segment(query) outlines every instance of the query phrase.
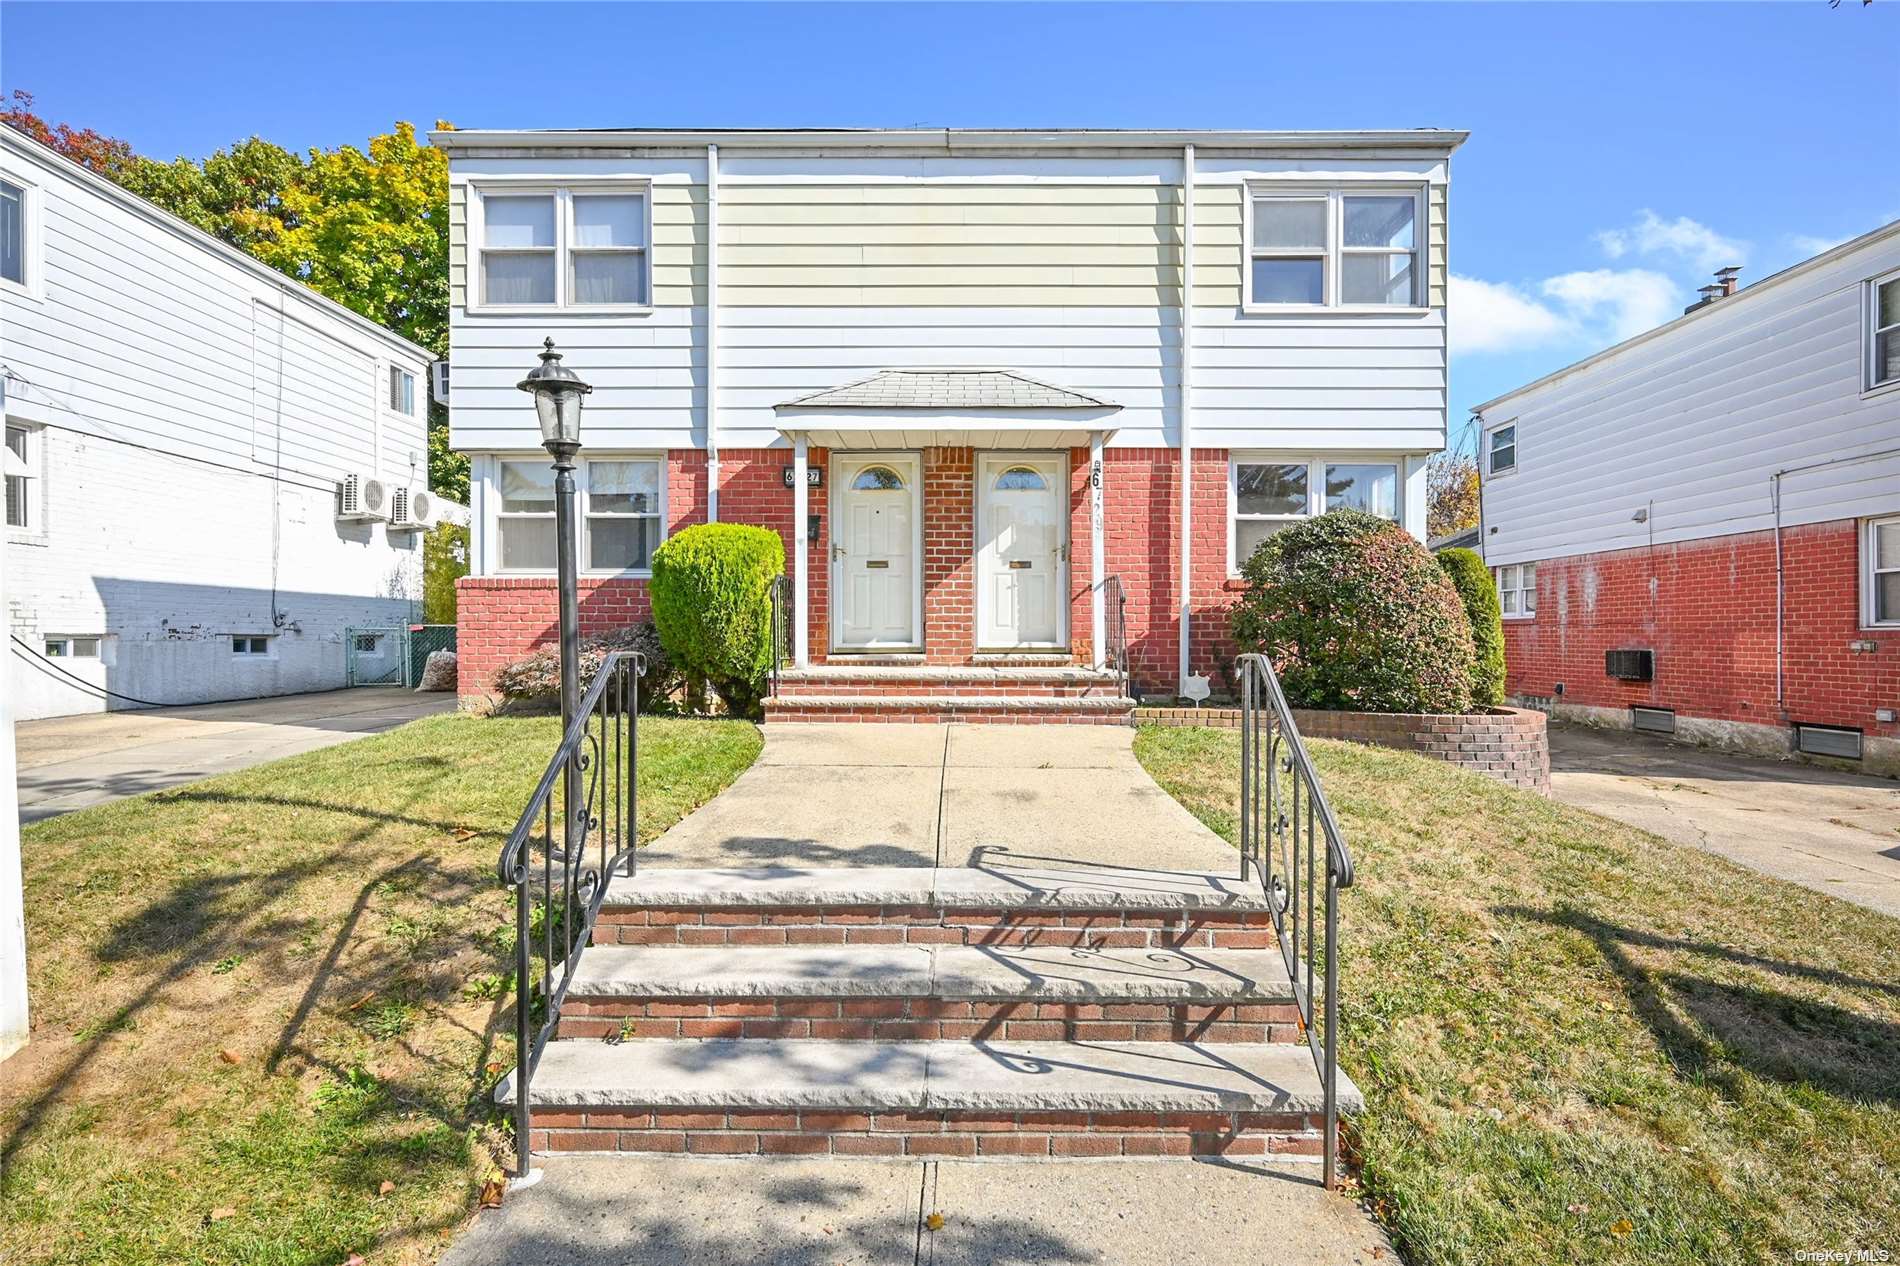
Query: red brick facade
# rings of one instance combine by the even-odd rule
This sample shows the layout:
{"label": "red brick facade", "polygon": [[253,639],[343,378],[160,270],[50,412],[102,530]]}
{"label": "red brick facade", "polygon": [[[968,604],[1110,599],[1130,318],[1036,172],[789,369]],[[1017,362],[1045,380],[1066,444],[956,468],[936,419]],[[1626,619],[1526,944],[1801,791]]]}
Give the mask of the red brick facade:
{"label": "red brick facade", "polygon": [[[1861,629],[1859,524],[1846,520],[1785,529],[1782,535],[1785,581],[1785,706],[1777,707],[1775,537],[1768,531],[1538,562],[1537,615],[1504,623],[1511,694],[1552,698],[1557,703],[1621,711],[1637,705],[1673,709],[1680,716],[1774,727],[1805,723],[1862,729],[1869,737],[1900,738],[1900,725],[1875,720],[1875,709],[1900,706],[1900,631]],[[1654,681],[1633,683],[1606,675],[1604,652],[1618,647],[1654,650]]]}
{"label": "red brick facade", "polygon": [[[1105,452],[1103,491],[1106,571],[1120,576],[1128,602],[1127,626],[1132,674],[1146,689],[1172,691],[1178,662],[1179,594],[1179,452],[1172,449],[1110,449]],[[975,449],[927,448],[923,452],[925,658],[932,664],[968,664],[975,648]],[[555,638],[556,598],[551,577],[476,576],[460,581],[461,694],[473,698],[490,692],[496,669]],[[1227,613],[1237,587],[1227,577],[1227,451],[1206,448],[1194,454],[1193,671],[1212,675],[1217,685],[1229,676],[1233,648],[1227,634]],[[720,518],[768,527],[791,536],[794,494],[782,475],[792,460],[789,450],[727,450],[720,457]],[[1073,658],[1085,662],[1093,652],[1090,643],[1088,449],[1070,451],[1071,647]],[[589,635],[648,617],[647,585],[643,579],[582,578],[582,632]],[[822,663],[829,642],[828,487],[811,491],[808,511],[819,520],[818,539],[808,546],[811,655]],[[669,532],[706,521],[707,462],[699,450],[669,452],[668,499]],[[815,468],[825,467],[828,451],[814,448],[808,458]]]}

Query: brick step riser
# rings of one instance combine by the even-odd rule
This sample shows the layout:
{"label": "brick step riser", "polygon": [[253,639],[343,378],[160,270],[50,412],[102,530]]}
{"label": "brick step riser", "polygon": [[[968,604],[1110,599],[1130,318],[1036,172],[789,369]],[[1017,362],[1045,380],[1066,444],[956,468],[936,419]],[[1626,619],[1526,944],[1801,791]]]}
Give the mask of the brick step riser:
{"label": "brick step riser", "polygon": [[604,1152],[745,1155],[976,1157],[1026,1159],[1060,1158],[1255,1157],[1318,1158],[1323,1136],[1323,1118],[1308,1115],[1217,1112],[1146,1113],[1069,1111],[1012,1113],[941,1111],[884,1112],[547,1107],[534,1110],[530,1146],[542,1154]]}
{"label": "brick step riser", "polygon": [[1024,710],[976,708],[939,709],[916,706],[893,708],[867,706],[863,708],[800,708],[795,702],[767,701],[764,720],[787,722],[851,722],[940,724],[961,723],[1010,724],[1062,724],[1129,725],[1133,707],[1111,711]]}
{"label": "brick step riser", "polygon": [[1119,685],[1106,683],[1068,684],[946,684],[923,682],[871,685],[822,682],[782,683],[775,698],[782,701],[811,697],[850,697],[875,698],[927,696],[964,699],[1001,698],[1062,698],[1095,699],[1122,697]]}
{"label": "brick step riser", "polygon": [[558,1037],[580,1039],[788,1039],[887,1041],[938,1040],[1084,1041],[1162,1041],[1208,1043],[1299,1042],[1302,1038],[1295,1003],[1131,1002],[1059,1003],[1013,1000],[918,998],[641,998],[569,996],[562,1009]]}
{"label": "brick step riser", "polygon": [[745,908],[627,909],[609,907],[601,911],[593,931],[593,943],[646,946],[907,944],[1073,948],[1268,948],[1278,945],[1269,914],[1184,912],[1161,914],[1132,911],[1029,913],[916,907],[776,909]]}

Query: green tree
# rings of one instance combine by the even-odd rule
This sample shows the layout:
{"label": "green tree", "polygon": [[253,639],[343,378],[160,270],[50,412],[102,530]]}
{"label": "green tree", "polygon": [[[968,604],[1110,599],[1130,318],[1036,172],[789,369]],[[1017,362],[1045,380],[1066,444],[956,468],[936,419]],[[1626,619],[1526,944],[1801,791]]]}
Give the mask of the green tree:
{"label": "green tree", "polygon": [[1427,466],[1427,536],[1433,539],[1479,525],[1480,520],[1480,479],[1475,460],[1468,455],[1451,456],[1440,453]]}
{"label": "green tree", "polygon": [[1471,628],[1474,649],[1472,692],[1474,705],[1494,707],[1503,704],[1505,693],[1506,663],[1500,606],[1495,583],[1488,568],[1476,552],[1466,548],[1447,548],[1436,553],[1437,561],[1456,587]]}
{"label": "green tree", "polygon": [[102,134],[91,128],[77,129],[68,124],[49,124],[33,110],[33,94],[16,88],[0,107],[0,124],[10,127],[96,173],[115,180],[128,165],[138,161],[129,142]]}
{"label": "green tree", "polygon": [[227,243],[261,258],[295,224],[285,196],[304,178],[304,160],[279,146],[255,136],[209,155],[200,163],[181,156],[168,163],[138,157],[116,177],[123,186]]}

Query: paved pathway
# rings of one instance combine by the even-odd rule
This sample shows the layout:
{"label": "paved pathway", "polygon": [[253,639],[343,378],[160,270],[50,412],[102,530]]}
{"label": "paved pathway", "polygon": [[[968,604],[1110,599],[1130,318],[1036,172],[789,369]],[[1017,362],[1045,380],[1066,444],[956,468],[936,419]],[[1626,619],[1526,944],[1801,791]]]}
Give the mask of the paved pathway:
{"label": "paved pathway", "polygon": [[1237,853],[1159,788],[1132,756],[1133,730],[1125,727],[778,723],[765,727],[766,747],[758,762],[721,795],[642,851],[642,865],[710,867],[811,866],[967,866],[1013,854],[1138,867],[1238,873]]}
{"label": "paved pathway", "polygon": [[[484,1213],[441,1260],[441,1266],[712,1266],[875,1264],[879,1266],[1063,1266],[1074,1262],[1138,1266],[1222,1266],[1242,1262],[1297,1266],[1390,1266],[1400,1258],[1352,1200],[1318,1188],[1312,1166],[1278,1171],[1250,1164],[1181,1161],[961,1162],[700,1158],[570,1158],[548,1160],[537,1185],[509,1194],[501,1211]],[[929,1229],[933,1212],[944,1219],[939,1230]]]}
{"label": "paved pathway", "polygon": [[28,822],[383,732],[414,719],[456,708],[454,693],[419,694],[396,688],[360,688],[223,704],[123,711],[19,722],[15,726],[21,820]]}
{"label": "paved pathway", "polygon": [[1714,851],[1754,869],[1900,918],[1900,782],[1799,764],[1710,751],[1625,732],[1555,724],[1551,728],[1553,794],[1557,799],[1653,832],[1675,842]]}

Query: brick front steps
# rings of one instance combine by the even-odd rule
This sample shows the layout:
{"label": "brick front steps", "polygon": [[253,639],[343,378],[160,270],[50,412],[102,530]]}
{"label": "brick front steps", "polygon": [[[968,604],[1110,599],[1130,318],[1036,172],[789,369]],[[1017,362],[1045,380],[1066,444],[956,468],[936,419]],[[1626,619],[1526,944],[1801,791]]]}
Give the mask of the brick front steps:
{"label": "brick front steps", "polygon": [[767,721],[868,721],[1127,724],[1135,703],[1122,695],[1118,674],[1075,665],[1033,667],[977,665],[963,666],[829,664],[780,671],[776,694],[765,702]]}
{"label": "brick front steps", "polygon": [[[1306,1158],[1320,1154],[1324,1099],[1261,891],[1225,875],[1093,866],[996,852],[976,868],[650,869],[614,880],[532,1084],[533,1146],[540,1151],[1009,1158],[1252,1156]],[[512,1100],[512,1075],[497,1096]]]}
{"label": "brick front steps", "polygon": [[559,1036],[582,1038],[796,1038],[862,1040],[994,1039],[1015,1040],[1255,1042],[1300,1040],[1297,1011],[1278,949],[1177,951],[907,946],[866,946],[847,955],[830,948],[721,947],[712,949],[599,947],[584,956],[563,1010]]}
{"label": "brick front steps", "polygon": [[[534,1084],[536,1147],[551,1152],[650,1151],[757,1154],[1067,1157],[1317,1155],[1321,1093],[1305,1046],[1265,1045],[1209,1050],[1185,1043],[952,1042],[826,1043],[759,1040],[731,1042],[555,1042],[548,1046]],[[498,1098],[511,1104],[512,1084],[505,1081]],[[1345,1086],[1347,1106],[1357,1107],[1357,1092]]]}

